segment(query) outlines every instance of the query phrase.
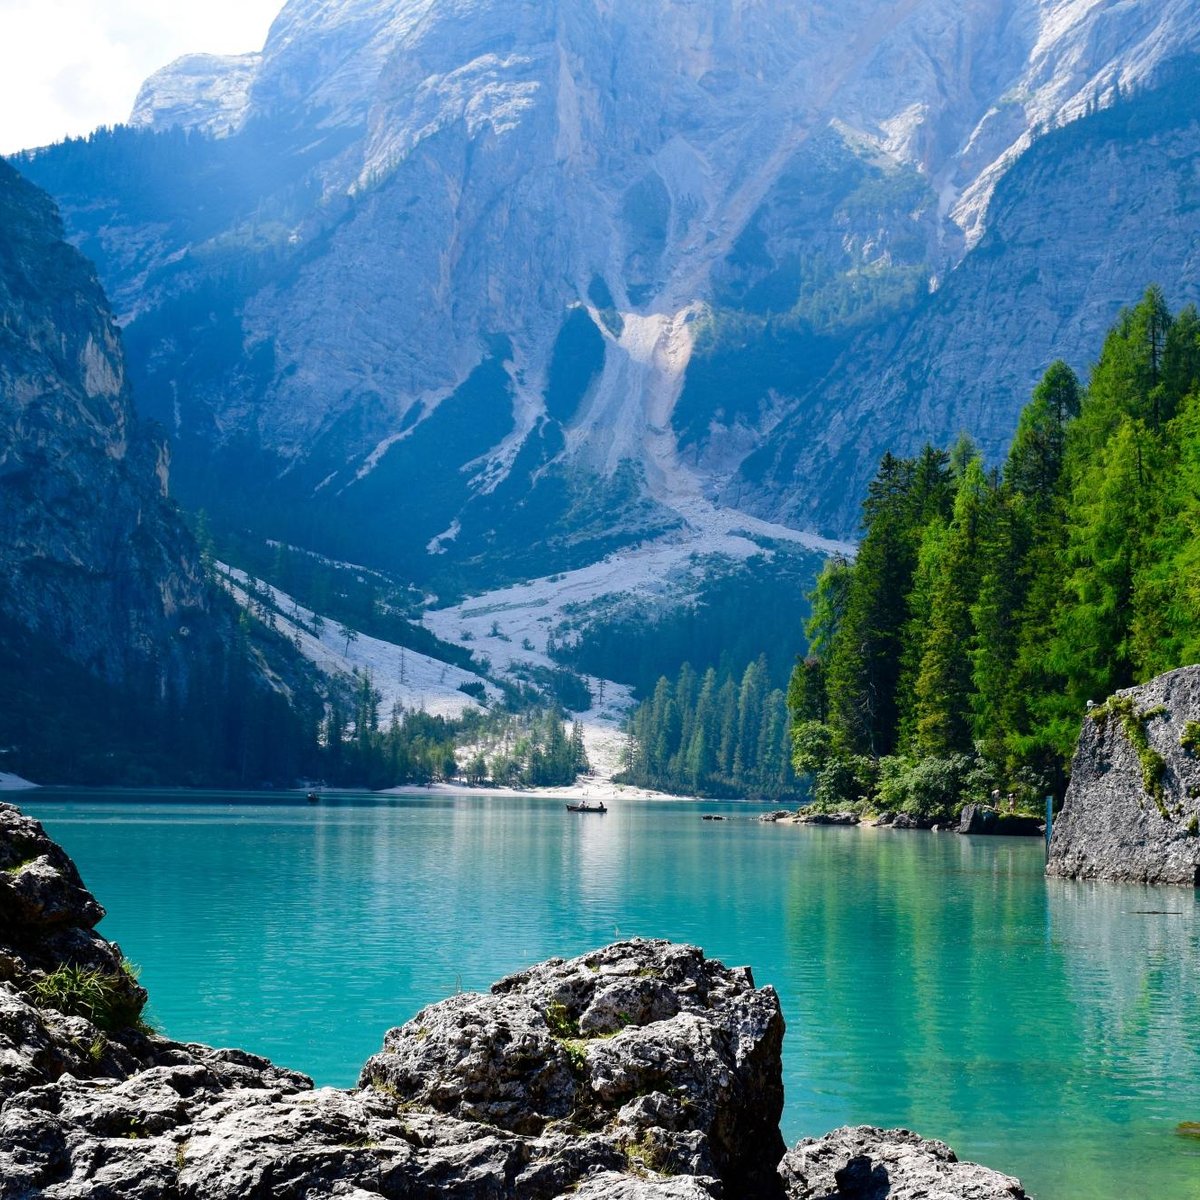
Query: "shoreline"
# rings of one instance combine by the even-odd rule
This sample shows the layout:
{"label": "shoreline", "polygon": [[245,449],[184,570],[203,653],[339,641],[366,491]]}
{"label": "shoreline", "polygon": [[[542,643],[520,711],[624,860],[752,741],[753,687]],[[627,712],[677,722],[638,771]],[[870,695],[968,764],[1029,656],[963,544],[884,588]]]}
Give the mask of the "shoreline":
{"label": "shoreline", "polygon": [[764,824],[832,828],[850,828],[862,830],[895,830],[901,832],[948,833],[958,836],[974,836],[1017,839],[1044,838],[1044,827],[1036,825],[1037,817],[1026,813],[1004,815],[1007,828],[1002,824],[996,827],[972,826],[964,829],[961,819],[933,822],[912,820],[900,821],[895,813],[886,813],[863,816],[848,812],[806,814],[803,809],[786,813],[781,809],[765,814],[759,818]]}
{"label": "shoreline", "polygon": [[[611,779],[596,779],[560,787],[518,788],[482,785],[476,786],[444,783],[395,787],[371,793],[377,795],[402,795],[409,794],[487,796],[506,798],[523,797],[557,799],[604,801],[628,799],[666,801],[707,802],[705,798],[672,794],[614,783]],[[758,803],[746,800],[730,800],[729,803]]]}
{"label": "shoreline", "polygon": [[335,800],[339,798],[401,798],[406,797],[523,798],[570,801],[584,800],[605,802],[626,800],[702,804],[728,804],[758,809],[768,808],[771,802],[745,798],[702,797],[670,794],[598,781],[584,785],[578,784],[568,787],[511,788],[439,783],[427,785],[414,785],[375,790],[351,787],[309,789],[303,788],[223,788],[65,784],[47,785],[30,784],[9,789],[7,795],[50,800],[72,793],[88,793],[98,797],[130,795],[148,798],[190,798],[253,797],[257,799],[292,800],[305,797],[308,790],[315,791],[321,799]]}

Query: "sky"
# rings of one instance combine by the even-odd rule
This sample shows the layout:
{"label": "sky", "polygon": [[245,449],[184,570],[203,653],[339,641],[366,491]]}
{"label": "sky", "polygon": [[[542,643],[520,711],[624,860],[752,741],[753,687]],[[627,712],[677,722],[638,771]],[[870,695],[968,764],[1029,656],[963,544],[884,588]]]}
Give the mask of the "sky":
{"label": "sky", "polygon": [[0,154],[41,145],[127,119],[140,85],[149,74],[183,54],[191,52],[239,53],[261,49],[271,22],[284,0],[0,0]]}

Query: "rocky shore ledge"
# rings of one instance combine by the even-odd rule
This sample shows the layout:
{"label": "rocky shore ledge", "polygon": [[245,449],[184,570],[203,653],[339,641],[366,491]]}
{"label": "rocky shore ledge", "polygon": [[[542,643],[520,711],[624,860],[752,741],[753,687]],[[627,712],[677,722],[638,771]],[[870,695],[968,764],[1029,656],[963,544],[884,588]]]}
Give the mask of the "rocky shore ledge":
{"label": "rocky shore ledge", "polygon": [[784,1024],[777,993],[756,986],[748,968],[729,969],[693,947],[636,939],[567,961],[553,959],[500,981],[486,994],[462,994],[429,1007],[387,1034],[382,1049],[365,1064],[355,1089],[314,1088],[308,1078],[249,1054],[166,1040],[139,1024],[145,997],[116,947],[93,930],[103,913],[68,857],[33,820],[10,805],[0,805],[0,1200],[289,1200],[459,1197],[468,1200],[573,1196],[579,1200],[917,1199],[1017,1200],[1025,1195],[1017,1180],[957,1159],[947,1146],[902,1130],[843,1129],[785,1150],[778,1125],[783,1103],[781,1052]]}
{"label": "rocky shore ledge", "polygon": [[978,804],[967,804],[956,822],[943,824],[908,814],[887,812],[874,817],[865,818],[853,811],[827,812],[804,809],[794,810],[782,809],[763,814],[759,818],[761,822],[800,825],[885,827],[900,830],[951,831],[966,835],[1017,836],[1043,836],[1044,824],[1035,817],[1006,813],[995,808]]}

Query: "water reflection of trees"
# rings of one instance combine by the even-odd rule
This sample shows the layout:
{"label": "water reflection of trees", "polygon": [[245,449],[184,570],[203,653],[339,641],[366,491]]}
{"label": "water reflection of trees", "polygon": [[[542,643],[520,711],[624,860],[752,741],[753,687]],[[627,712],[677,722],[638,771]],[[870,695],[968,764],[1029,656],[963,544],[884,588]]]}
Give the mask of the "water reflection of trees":
{"label": "water reflection of trees", "polygon": [[[1110,1195],[1113,1178],[1127,1177],[1135,1192],[1142,1182],[1129,1165],[1162,1177],[1162,1195],[1170,1195],[1178,1150],[1167,1147],[1152,1163],[1146,1129],[1188,1116],[1165,1109],[1182,1104],[1200,1113],[1200,1031],[1195,1026],[1199,924],[1194,896],[1107,887],[1089,887],[1042,879],[1039,845],[880,830],[849,838],[836,831],[812,838],[791,872],[788,933],[794,957],[791,1104],[804,1133],[846,1120],[906,1125],[945,1139],[961,1151],[1022,1175],[1044,1195]],[[1186,909],[1184,917],[1131,916],[1132,909]]]}

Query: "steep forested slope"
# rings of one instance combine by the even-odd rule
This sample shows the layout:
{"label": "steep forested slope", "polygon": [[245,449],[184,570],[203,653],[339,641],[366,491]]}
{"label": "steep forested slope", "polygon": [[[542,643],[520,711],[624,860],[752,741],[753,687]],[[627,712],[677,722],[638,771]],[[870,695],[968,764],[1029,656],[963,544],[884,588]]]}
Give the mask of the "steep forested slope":
{"label": "steep forested slope", "polygon": [[1024,411],[1003,471],[988,471],[969,440],[950,453],[928,447],[915,459],[884,456],[864,507],[862,549],[855,563],[832,562],[814,592],[810,656],[796,669],[790,694],[798,768],[816,773],[818,799],[837,805],[864,800],[930,817],[999,788],[1035,803],[1049,791],[1061,796],[1082,720],[1119,720],[1142,757],[1146,803],[1164,811],[1161,760],[1149,748],[1143,728],[1156,714],[1102,703],[1115,691],[1200,659],[1200,316],[1192,305],[1173,315],[1156,287],[1136,306],[1123,312],[1105,340],[1085,390],[1065,362],[1052,364]]}

